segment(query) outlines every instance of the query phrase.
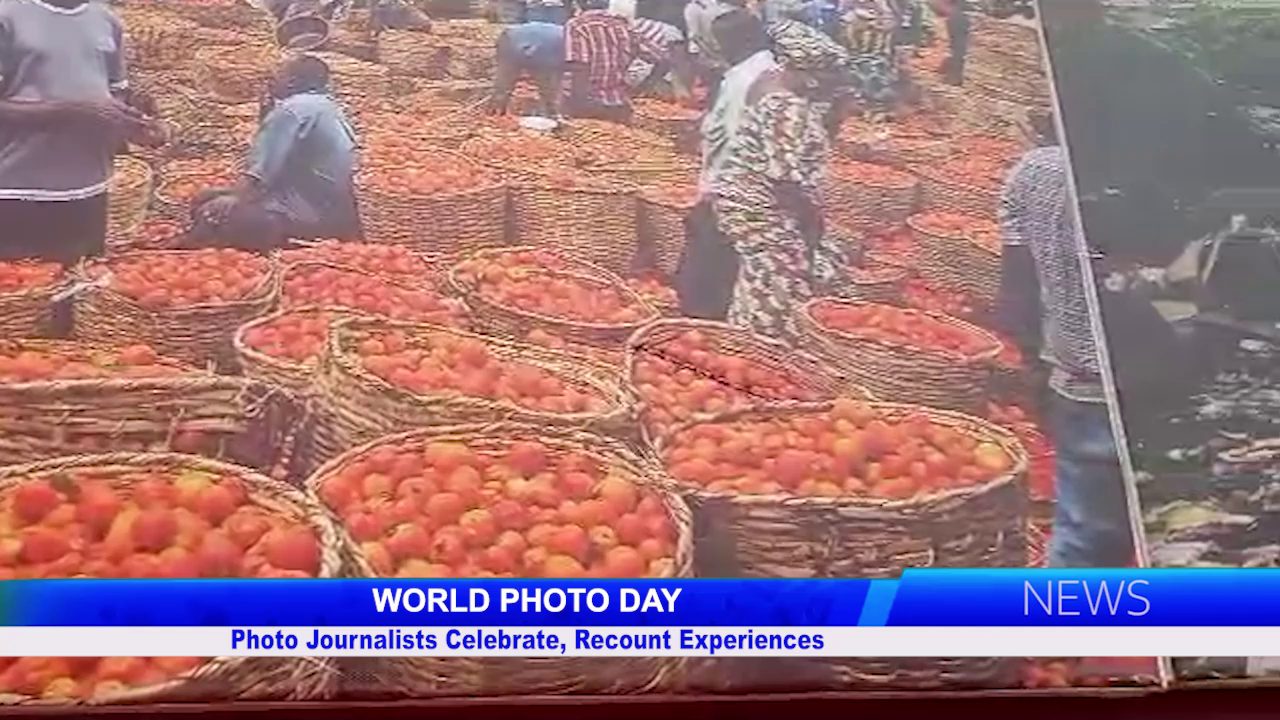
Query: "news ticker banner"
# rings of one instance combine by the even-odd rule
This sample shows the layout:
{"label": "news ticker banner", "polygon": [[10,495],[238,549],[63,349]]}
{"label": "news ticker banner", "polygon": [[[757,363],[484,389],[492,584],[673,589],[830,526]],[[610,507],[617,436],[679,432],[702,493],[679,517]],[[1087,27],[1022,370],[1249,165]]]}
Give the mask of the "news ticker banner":
{"label": "news ticker banner", "polygon": [[41,580],[0,582],[0,656],[528,656],[868,656],[891,657],[1082,656],[1280,656],[1280,570],[908,570],[900,580],[597,580]]}

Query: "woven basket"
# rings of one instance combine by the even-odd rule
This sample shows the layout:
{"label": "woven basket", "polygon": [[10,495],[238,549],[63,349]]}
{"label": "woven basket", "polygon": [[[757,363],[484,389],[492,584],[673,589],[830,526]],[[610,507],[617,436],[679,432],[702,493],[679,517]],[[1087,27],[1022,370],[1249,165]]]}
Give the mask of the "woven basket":
{"label": "woven basket", "polygon": [[[272,262],[271,269],[258,290],[246,298],[228,302],[158,310],[145,309],[134,300],[94,281],[77,297],[74,309],[76,338],[92,343],[114,345],[141,342],[149,344],[160,353],[199,366],[213,364],[227,370],[234,370],[238,359],[232,341],[235,332],[245,322],[266,312],[274,306],[280,291],[280,269]],[[80,278],[88,283],[87,265],[79,269]],[[131,258],[138,254],[117,255],[112,260]],[[184,251],[153,251],[171,253]]]}
{"label": "woven basket", "polygon": [[519,243],[563,252],[583,258],[619,274],[626,274],[630,271],[638,238],[635,187],[620,184],[592,189],[571,189],[557,186],[543,179],[527,179],[515,183],[511,190],[511,203],[516,234]]}
{"label": "woven basket", "polygon": [[[276,478],[294,480],[303,475],[295,452],[312,427],[306,408],[293,397],[265,384],[193,370],[172,376],[48,380],[0,384],[0,464],[14,464],[111,449],[135,449],[139,451],[196,450],[260,469]],[[0,340],[0,353],[16,349],[94,353],[105,352],[104,348],[71,341]]]}
{"label": "woven basket", "polygon": [[174,15],[164,10],[141,7],[137,8],[124,7],[122,14],[126,29],[126,48],[128,67],[132,70],[168,70],[182,67],[188,64],[200,44],[196,32],[199,26],[193,22]]}
{"label": "woven basket", "polygon": [[383,33],[378,42],[378,58],[388,69],[394,75],[435,80],[442,80],[448,77],[450,55],[447,47],[430,42],[424,34],[411,31],[401,31],[397,30]]}
{"label": "woven basket", "polygon": [[200,189],[231,186],[235,183],[238,170],[236,162],[229,158],[205,158],[207,159],[173,160],[160,168],[158,181],[153,191],[152,216],[171,221],[185,228],[190,225],[192,205],[195,195],[185,191],[180,195],[174,191],[178,184]]}
{"label": "woven basket", "polygon": [[670,139],[674,146],[679,152],[692,155],[698,153],[702,140],[699,118],[673,118],[647,113],[643,107],[636,107],[633,121],[635,126]]}
{"label": "woven basket", "polygon": [[[1015,460],[1011,471],[987,483],[904,500],[885,500],[850,496],[830,497],[712,493],[702,488],[677,486],[693,511],[699,575],[704,577],[709,567],[716,576],[807,578],[895,578],[907,567],[1024,567],[1026,563],[1026,496],[1022,480],[1027,466],[1027,456],[1013,434],[976,417],[910,405],[873,403],[881,417],[899,418],[923,412],[934,422],[998,444]],[[1012,663],[1005,658],[817,658],[836,688],[916,689],[1007,686]],[[830,402],[727,413],[713,422],[830,411]]]}
{"label": "woven basket", "polygon": [[553,317],[520,308],[502,305],[487,298],[473,285],[461,279],[456,265],[450,272],[450,284],[472,311],[478,326],[487,333],[507,336],[511,338],[525,338],[536,328],[567,340],[604,348],[621,348],[633,332],[648,322],[659,318],[659,313],[616,276],[584,272],[578,269],[570,271],[540,269],[529,272],[551,275],[577,282],[610,287],[632,299],[634,304],[645,311],[645,317],[634,322],[610,324],[577,321],[560,317]]}
{"label": "woven basket", "polygon": [[452,193],[427,195],[397,194],[373,187],[366,175],[358,179],[363,224],[367,235],[379,241],[406,245],[417,251],[448,257],[457,257],[482,249],[503,246],[506,242],[506,214],[507,190],[498,178],[489,178],[486,184]]}
{"label": "woven basket", "polygon": [[250,36],[256,38],[269,38],[273,35],[270,25],[268,14],[241,0],[219,0],[215,2],[204,0],[200,2],[170,2],[164,4],[174,13],[206,27],[240,32],[244,36]]}
{"label": "woven basket", "polygon": [[[189,672],[154,686],[127,689],[87,701],[50,700],[17,695],[0,695],[0,705],[24,705],[66,706],[75,704],[116,705],[153,703],[264,700],[318,700],[332,698],[337,688],[337,669],[330,660],[321,658],[241,658],[224,657],[211,659]],[[167,453],[113,453],[58,458],[42,462],[0,468],[0,491],[10,489],[32,475],[52,476],[64,473],[90,471],[109,478],[112,486],[128,487],[131,474],[158,470],[177,471],[192,470],[237,477],[244,484],[251,504],[273,514],[286,516],[306,524],[315,532],[321,549],[319,578],[337,577],[342,561],[339,531],[323,508],[311,496],[248,469],[196,456]]]}
{"label": "woven basket", "polygon": [[929,283],[948,290],[967,294],[978,304],[984,307],[993,307],[1000,282],[1000,254],[969,236],[948,236],[928,231],[912,218],[906,223],[917,240],[920,249],[918,271],[919,275]]}
{"label": "woven basket", "polygon": [[948,210],[983,218],[995,218],[1000,202],[999,191],[961,183],[945,176],[928,166],[919,166],[915,170],[921,181],[921,207],[925,210]]}
{"label": "woven basket", "polygon": [[332,52],[313,53],[330,67],[333,95],[350,105],[354,105],[369,99],[383,99],[392,94],[389,70],[384,66]]}
{"label": "woven basket", "polygon": [[259,107],[257,103],[228,104],[198,97],[191,100],[197,112],[195,119],[178,129],[169,152],[171,157],[193,159],[216,158],[227,158],[229,162],[239,162],[245,157],[259,126]]}
{"label": "woven basket", "polygon": [[964,412],[980,412],[983,408],[991,361],[1000,351],[1000,342],[994,335],[978,327],[949,316],[917,310],[901,311],[927,316],[988,340],[989,349],[971,357],[962,357],[952,352],[920,348],[860,336],[823,327],[813,316],[816,303],[834,303],[850,305],[862,305],[867,303],[826,298],[809,301],[800,311],[797,321],[800,328],[802,346],[824,359],[862,385],[878,398]]}
{"label": "woven basket", "polygon": [[849,272],[850,276],[842,289],[841,297],[859,301],[892,304],[897,304],[901,301],[904,285],[910,274],[905,268],[890,265],[874,267],[855,268]]}
{"label": "woven basket", "polygon": [[[643,391],[636,379],[637,364],[647,357],[667,358],[662,349],[665,344],[690,331],[696,331],[708,337],[722,354],[730,354],[749,359],[754,365],[787,375],[798,387],[811,394],[812,400],[842,397],[871,398],[866,390],[833,373],[831,367],[813,356],[774,339],[725,323],[685,318],[657,320],[638,330],[628,341],[624,364],[629,391],[637,398],[643,423],[641,429],[647,445],[653,447],[666,430],[653,425],[651,414],[653,409],[645,400]],[[738,389],[734,381],[714,376],[704,369],[673,359],[674,363],[737,391],[740,401],[747,406],[771,405],[785,405],[797,402],[763,397],[745,388]],[[683,420],[709,416],[695,414]]]}
{"label": "woven basket", "polygon": [[[358,659],[343,662],[343,695],[393,697],[595,694],[619,695],[664,692],[679,687],[685,664],[683,659],[658,657],[520,658],[417,657],[413,658]],[[409,445],[436,441],[465,443],[474,450],[501,452],[517,437],[535,437],[546,446],[564,452],[582,452],[599,460],[610,469],[610,475],[658,492],[678,533],[673,578],[690,577],[692,556],[691,514],[679,496],[652,481],[661,471],[619,443],[573,429],[511,423],[496,423],[413,431],[389,437],[351,451],[327,463],[308,482],[309,490],[316,493],[326,478],[383,444]],[[355,576],[374,576],[374,572],[360,552],[356,543],[339,527],[347,554],[348,571]]]}
{"label": "woven basket", "polygon": [[108,240],[126,238],[144,222],[150,202],[154,176],[150,165],[140,159],[128,156],[118,156],[114,159],[113,173],[108,190]]}
{"label": "woven basket", "polygon": [[683,253],[686,240],[685,220],[695,203],[680,204],[643,190],[639,195],[638,241],[651,250],[655,268],[666,276],[674,276]]}
{"label": "woven basket", "polygon": [[246,47],[230,47],[212,46],[202,48],[195,53],[196,66],[195,81],[197,90],[202,94],[219,102],[230,104],[250,103],[259,100],[270,79],[276,54],[268,50]]}
{"label": "woven basket", "polygon": [[[870,405],[881,417],[897,419],[923,412],[934,422],[999,445],[1015,460],[1011,471],[983,485],[959,488],[902,501],[852,496],[756,495],[712,492],[704,488],[680,485],[678,489],[693,508],[699,554],[704,546],[725,552],[718,560],[718,574],[742,577],[827,578],[895,578],[903,569],[918,567],[1024,567],[1026,560],[1024,538],[1026,452],[1014,434],[984,420],[963,414],[913,405],[874,402]],[[682,425],[676,433],[698,424],[830,412],[832,403],[823,402],[736,411]],[[661,457],[669,450],[669,439],[656,447]]]}
{"label": "woven basket", "polygon": [[[439,326],[406,324],[368,318],[346,318],[333,323],[328,350],[324,357],[320,380],[323,403],[343,447],[350,447],[390,433],[425,427],[506,420],[535,423],[543,427],[567,426],[605,434],[626,432],[631,426],[633,401],[628,392],[615,380],[605,379],[594,366],[579,362],[566,354],[527,344],[506,341]],[[569,386],[607,400],[609,408],[601,412],[556,413],[525,408],[509,402],[466,395],[458,391],[421,395],[386,381],[365,370],[353,347],[372,330],[403,330],[413,341],[445,336],[481,341],[496,358],[531,365],[554,374]]]}
{"label": "woven basket", "polygon": [[350,309],[310,306],[305,306],[274,312],[249,321],[238,328],[231,340],[238,355],[238,366],[245,376],[284,388],[301,396],[312,395],[317,389],[316,384],[318,361],[297,363],[260,352],[247,344],[246,335],[254,329],[274,322],[287,315],[314,313],[329,313],[334,317],[351,313]]}
{"label": "woven basket", "polygon": [[0,293],[0,339],[11,338],[40,337],[49,331],[48,322],[51,317],[55,297],[68,288],[68,279],[63,277],[48,285],[9,293]]}
{"label": "woven basket", "polygon": [[919,200],[920,184],[917,179],[906,173],[901,173],[902,183],[882,184],[876,181],[859,179],[856,174],[857,165],[844,164],[844,174],[833,171],[829,174],[824,201],[846,213],[864,219],[870,229],[893,227],[899,225],[915,211]]}

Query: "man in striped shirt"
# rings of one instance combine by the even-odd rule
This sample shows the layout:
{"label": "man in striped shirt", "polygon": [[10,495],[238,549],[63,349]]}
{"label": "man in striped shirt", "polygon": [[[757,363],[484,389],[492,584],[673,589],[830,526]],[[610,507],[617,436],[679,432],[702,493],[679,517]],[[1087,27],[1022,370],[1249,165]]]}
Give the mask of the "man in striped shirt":
{"label": "man in striped shirt", "polygon": [[583,0],[584,11],[569,20],[565,27],[565,56],[570,79],[569,112],[575,116],[625,122],[630,122],[631,108],[627,83],[627,72],[635,59],[642,59],[654,64],[653,74],[660,77],[666,73],[667,62],[663,48],[655,44],[650,37],[636,30],[628,18],[607,12],[607,0]]}
{"label": "man in striped shirt", "polygon": [[688,97],[693,86],[693,73],[684,33],[677,27],[661,21],[645,18],[636,18],[633,22],[633,29],[655,48],[659,49],[667,70],[663,75],[658,73],[659,67],[644,58],[637,57],[627,70],[627,85],[634,92],[649,92],[657,96],[678,100]]}
{"label": "man in striped shirt", "polygon": [[[1031,150],[1011,172],[1002,197],[1001,222],[1004,245],[1002,255],[1001,308],[1007,330],[1031,357],[1038,356],[1049,370],[1047,412],[1057,449],[1055,474],[1057,503],[1048,563],[1055,567],[1125,567],[1132,561],[1134,546],[1119,452],[1111,427],[1084,274],[1085,244],[1077,225],[1067,159],[1060,145],[1048,145]],[[1037,118],[1041,134],[1052,142],[1052,119]]]}

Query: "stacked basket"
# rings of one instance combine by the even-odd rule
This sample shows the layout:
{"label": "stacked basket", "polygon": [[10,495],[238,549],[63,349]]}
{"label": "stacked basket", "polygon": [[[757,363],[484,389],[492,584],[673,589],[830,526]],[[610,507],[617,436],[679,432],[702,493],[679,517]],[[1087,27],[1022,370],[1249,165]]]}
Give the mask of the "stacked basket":
{"label": "stacked basket", "polygon": [[524,244],[570,253],[620,274],[628,273],[634,257],[638,235],[635,186],[627,183],[589,179],[578,176],[525,174],[514,182],[511,194],[511,204],[516,236]]}
{"label": "stacked basket", "polygon": [[459,163],[474,167],[480,179],[477,185],[427,195],[417,194],[407,188],[397,189],[380,184],[372,174],[377,171],[371,167],[363,168],[358,179],[364,227],[369,236],[379,241],[406,245],[418,251],[450,257],[462,256],[481,249],[496,247],[505,244],[505,215],[507,190],[501,180],[492,173],[485,173],[476,164],[462,156],[441,150],[440,155],[452,155]]}
{"label": "stacked basket", "polygon": [[150,202],[153,185],[153,172],[150,166],[141,159],[121,154],[113,160],[113,172],[107,193],[108,204],[107,240],[109,246],[127,244],[131,234],[144,222]]}
{"label": "stacked basket", "polygon": [[212,46],[199,49],[195,54],[196,68],[195,80],[197,89],[204,95],[221,103],[232,104],[257,102],[267,86],[277,55],[265,47],[234,47]]}
{"label": "stacked basket", "polygon": [[825,197],[825,201],[845,214],[859,219],[870,227],[892,227],[900,224],[917,208],[920,182],[910,174],[884,165],[844,160],[832,164]]}
{"label": "stacked basket", "polygon": [[991,361],[1000,351],[1000,341],[988,331],[947,315],[917,310],[895,309],[891,310],[905,315],[928,319],[974,338],[981,349],[967,356],[954,351],[908,344],[858,332],[834,329],[823,324],[817,317],[824,306],[840,306],[864,308],[888,307],[869,303],[824,298],[811,301],[802,308],[797,320],[801,332],[803,345],[865,387],[878,398],[966,412],[980,412],[983,408]]}
{"label": "stacked basket", "polygon": [[138,301],[113,290],[109,279],[111,263],[159,253],[181,253],[185,251],[153,251],[149,253],[129,253],[120,255],[100,267],[91,265],[80,268],[79,276],[87,284],[77,298],[75,308],[76,337],[91,343],[115,345],[144,341],[161,353],[201,367],[211,364],[228,369],[235,369],[238,358],[231,340],[241,325],[271,309],[277,300],[280,288],[280,269],[273,263],[255,291],[238,300],[173,308],[145,308]]}
{"label": "stacked basket", "polygon": [[650,187],[642,189],[639,194],[638,242],[651,253],[655,268],[667,276],[674,276],[684,251],[686,236],[685,220],[699,199],[696,188],[685,186],[673,187]]}
{"label": "stacked basket", "polygon": [[[389,695],[411,697],[452,696],[541,695],[580,693],[620,695],[669,691],[679,687],[685,661],[677,658],[651,657],[580,658],[555,656],[512,658],[433,657],[354,659],[343,662],[344,694],[381,697]],[[325,483],[352,465],[369,460],[381,448],[413,448],[432,443],[465,447],[498,459],[520,438],[535,438],[559,457],[572,456],[600,463],[609,477],[656,494],[676,537],[674,560],[663,577],[678,578],[690,576],[692,549],[691,519],[686,504],[675,494],[653,482],[661,471],[622,445],[579,430],[504,422],[420,430],[392,436],[353,450],[329,462],[308,481],[310,491],[324,495]],[[341,530],[349,574],[364,577],[378,576],[365,548],[350,537],[346,528]]]}
{"label": "stacked basket", "polygon": [[919,243],[921,260],[918,270],[921,277],[931,284],[955,292],[965,293],[982,306],[990,308],[994,305],[996,291],[1000,283],[1000,253],[998,227],[992,222],[979,217],[969,218],[965,228],[949,232],[929,225],[922,216],[914,216],[906,222]]}
{"label": "stacked basket", "polygon": [[0,292],[0,338],[40,337],[49,330],[48,323],[52,315],[54,299],[68,287],[67,278],[52,265],[48,265],[53,277],[51,282],[7,292]]}

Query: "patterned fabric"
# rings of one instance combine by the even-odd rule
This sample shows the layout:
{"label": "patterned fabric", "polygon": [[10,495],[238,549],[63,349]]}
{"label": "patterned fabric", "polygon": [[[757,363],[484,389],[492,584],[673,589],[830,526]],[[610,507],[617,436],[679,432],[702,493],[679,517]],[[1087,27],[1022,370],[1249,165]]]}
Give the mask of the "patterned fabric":
{"label": "patterned fabric", "polygon": [[815,207],[820,207],[819,187],[830,142],[823,121],[826,107],[787,92],[775,92],[762,97],[748,111],[730,145],[724,167],[712,184],[719,227],[734,245],[740,257],[739,274],[728,316],[730,323],[793,342],[799,337],[795,317],[801,305],[835,284],[849,263],[842,250],[804,227],[795,202],[786,200],[787,193],[797,192]]}
{"label": "patterned fabric", "polygon": [[1053,368],[1050,380],[1050,387],[1066,398],[1083,402],[1104,402],[1097,352],[1083,276],[1084,250],[1083,238],[1077,231],[1066,159],[1060,147],[1045,147],[1030,151],[1011,172],[1002,197],[1000,216],[1004,244],[1011,246],[1026,245],[1034,258],[1040,289],[1040,300],[1044,345],[1041,358]]}
{"label": "patterned fabric", "polygon": [[724,165],[730,141],[737,131],[747,111],[748,92],[760,76],[777,68],[775,57],[770,50],[762,50],[734,66],[725,73],[713,105],[705,115],[701,123],[702,145],[702,171],[699,183],[700,190],[705,195],[711,192],[712,183]]}
{"label": "patterned fabric", "polygon": [[847,6],[842,19],[842,39],[852,55],[851,67],[852,81],[856,95],[866,103],[882,109],[893,102],[899,78],[896,63],[895,33],[898,25],[897,15],[885,0],[860,0]]}
{"label": "patterned fabric", "polygon": [[650,39],[633,29],[631,21],[624,17],[601,10],[592,10],[581,13],[566,23],[566,61],[587,65],[589,84],[588,96],[591,101],[607,106],[624,106],[628,104],[626,74],[634,59],[640,58],[657,63],[665,53],[665,49],[656,47]]}
{"label": "patterned fabric", "polygon": [[685,23],[690,42],[690,51],[697,56],[705,66],[722,69],[728,65],[723,57],[717,41],[712,32],[712,25],[715,19],[736,9],[732,5],[716,0],[690,0],[685,8]]}
{"label": "patterned fabric", "polygon": [[774,44],[774,49],[780,63],[786,67],[802,71],[826,71],[836,69],[849,64],[849,56],[845,49],[825,34],[805,24],[790,20],[780,20],[768,26],[768,32]]}

